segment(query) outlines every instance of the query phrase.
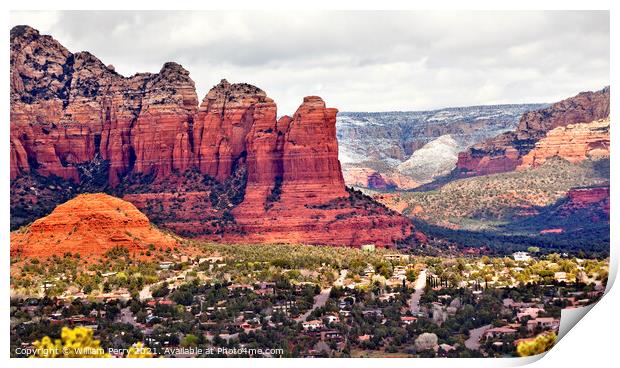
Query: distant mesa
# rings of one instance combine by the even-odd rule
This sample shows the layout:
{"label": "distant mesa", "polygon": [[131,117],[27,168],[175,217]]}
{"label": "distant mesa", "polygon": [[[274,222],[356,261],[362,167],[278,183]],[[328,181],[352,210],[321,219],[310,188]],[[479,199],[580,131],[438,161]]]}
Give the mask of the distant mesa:
{"label": "distant mesa", "polygon": [[586,123],[572,124],[555,128],[551,130],[541,139],[535,144],[534,148],[523,157],[521,164],[516,168],[522,170],[531,167],[539,166],[543,164],[549,159],[553,157],[560,157],[572,163],[579,163],[588,159],[595,160],[606,159],[610,157],[610,120],[608,118]]}
{"label": "distant mesa", "polygon": [[499,105],[456,107],[427,111],[355,112],[338,113],[337,125],[340,159],[343,165],[343,172],[346,184],[374,189],[385,190],[381,182],[373,181],[368,182],[369,175],[375,173],[386,181],[387,188],[407,190],[426,184],[451,172],[454,168],[458,158],[458,153],[475,144],[482,142],[499,134],[516,129],[520,118],[525,113],[548,106],[547,104],[507,104]]}
{"label": "distant mesa", "polygon": [[79,254],[83,256],[102,255],[117,246],[126,248],[132,254],[138,256],[140,252],[145,252],[150,249],[171,248],[177,246],[177,241],[171,236],[157,229],[151,224],[146,216],[130,203],[106,194],[99,193],[80,195],[69,201],[58,206],[51,214],[36,221],[27,227],[11,233],[11,256],[37,257],[62,256],[66,253]]}
{"label": "distant mesa", "polygon": [[[529,112],[523,115],[516,130],[501,134],[482,143],[474,145],[466,151],[459,154],[456,170],[459,176],[474,176],[513,171],[520,167],[536,164],[536,158],[550,155],[542,152],[554,146],[551,150],[558,149],[556,142],[563,133],[568,136],[572,134],[581,135],[580,139],[591,139],[581,133],[589,129],[584,126],[570,127],[574,124],[590,123],[595,121],[608,119],[610,110],[610,86],[595,92],[584,92],[540,110]],[[562,148],[562,152],[555,152],[561,157],[565,155],[575,161],[575,154],[587,155],[591,148],[575,147],[576,153],[565,152],[567,148]],[[605,147],[597,147],[598,143],[593,143],[592,149]],[[564,143],[574,144],[568,140]],[[537,144],[540,140],[544,141]]]}

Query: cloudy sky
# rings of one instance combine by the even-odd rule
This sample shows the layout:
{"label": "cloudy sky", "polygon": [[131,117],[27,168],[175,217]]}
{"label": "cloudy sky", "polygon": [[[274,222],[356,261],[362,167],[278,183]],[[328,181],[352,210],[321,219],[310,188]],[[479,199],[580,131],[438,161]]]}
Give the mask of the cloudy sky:
{"label": "cloudy sky", "polygon": [[246,82],[262,87],[279,105],[279,114],[292,114],[305,95],[321,95],[331,107],[346,111],[416,110],[484,104],[536,102],[553,102],[585,90],[595,90],[609,84],[609,13],[552,11],[518,12],[280,12],[173,12],[11,12],[11,25],[26,24],[54,37],[73,52],[88,50],[125,76],[144,71],[157,72],[166,61],[177,61],[189,70],[200,99],[223,77],[232,82]]}

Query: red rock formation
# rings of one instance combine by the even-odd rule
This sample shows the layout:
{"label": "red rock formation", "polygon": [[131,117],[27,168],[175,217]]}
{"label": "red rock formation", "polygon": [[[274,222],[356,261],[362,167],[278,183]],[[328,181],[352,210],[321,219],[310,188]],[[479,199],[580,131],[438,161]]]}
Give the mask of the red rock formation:
{"label": "red rock formation", "polygon": [[[198,103],[193,82],[186,71],[178,64],[166,63],[158,74],[143,73],[127,78],[121,76],[88,52],[72,54],[50,36],[42,36],[35,30],[26,26],[19,26],[11,30],[11,155],[17,159],[11,161],[11,178],[31,171],[31,163],[35,163],[38,174],[53,175],[79,182],[77,165],[91,161],[96,155],[110,162],[109,180],[111,185],[117,185],[121,177],[129,172],[151,174],[160,178],[169,174],[173,169],[183,170],[189,167],[192,158],[189,130]],[[21,159],[21,148],[28,154],[28,160]]]}
{"label": "red rock formation", "polygon": [[548,132],[544,138],[535,143],[535,147],[529,153],[522,157],[521,163],[517,169],[523,169],[542,165],[548,159],[552,157],[560,157],[572,163],[578,163],[588,159],[594,159],[609,158],[610,154],[609,150],[610,144],[610,123],[609,118],[588,123],[572,124],[555,128]]}
{"label": "red rock formation", "polygon": [[595,187],[573,188],[567,193],[567,201],[560,206],[556,211],[558,216],[567,217],[578,211],[587,213],[588,220],[595,222],[604,221],[609,222],[610,218],[610,186],[597,186]]}
{"label": "red rock formation", "polygon": [[[295,113],[285,134],[283,152],[284,187],[290,184],[301,186],[307,183],[312,184],[318,183],[335,188],[330,197],[344,196],[344,182],[338,157],[338,148],[335,129],[337,109],[331,108],[326,108],[322,98],[315,96],[304,97],[303,103]],[[328,200],[332,198],[326,197],[322,199]]]}
{"label": "red rock formation", "polygon": [[544,229],[538,232],[542,235],[551,234],[560,234],[564,233],[564,229],[562,228],[551,228],[549,229]]}
{"label": "red rock formation", "polygon": [[57,207],[51,214],[36,221],[27,228],[11,233],[11,255],[18,255],[26,257],[39,257],[43,258],[55,255],[60,256],[67,252],[77,253],[83,256],[102,255],[114,247],[119,246],[127,248],[132,253],[148,250],[149,245],[166,248],[177,246],[176,240],[170,236],[163,233],[153,227],[146,216],[139,211],[130,203],[108,195],[99,193],[81,195]]}
{"label": "red rock formation", "polygon": [[257,126],[253,134],[258,135],[271,129],[272,134],[275,127],[276,106],[271,99],[267,97],[265,92],[256,87],[246,84],[231,84],[223,79],[219,84],[212,88],[204,99],[195,120],[193,134],[196,146],[195,155],[195,161],[200,171],[222,181],[231,175],[234,163],[248,153],[246,149],[246,139],[253,126]]}
{"label": "red rock formation", "polygon": [[[232,211],[236,220],[244,231],[244,235],[227,234],[223,236],[224,240],[236,241],[240,240],[264,242],[332,244],[358,245],[373,242],[384,247],[409,236],[412,230],[410,223],[403,217],[397,215],[358,193],[356,200],[347,192],[340,168],[335,128],[337,109],[326,108],[322,99],[312,96],[306,98],[292,118],[282,117],[274,128],[258,129],[263,132],[257,141],[255,134],[248,137],[248,174],[248,181],[245,200]],[[263,171],[253,167],[254,163],[263,162]],[[265,153],[257,156],[256,151]]]}
{"label": "red rock formation", "polygon": [[87,52],[73,54],[49,36],[42,36],[31,27],[21,26],[11,30],[11,179],[33,172],[46,177],[54,175],[74,182],[82,191],[82,181],[98,182],[97,178],[84,174],[84,167],[100,161],[110,164],[103,188],[132,202],[158,224],[187,235],[201,236],[225,241],[298,242],[319,244],[354,245],[372,242],[385,246],[407,238],[413,233],[410,221],[358,193],[350,194],[345,186],[339,161],[335,126],[337,110],[326,106],[321,97],[307,97],[294,115],[276,120],[276,104],[261,89],[247,84],[231,84],[224,80],[210,90],[199,107],[193,83],[187,71],[176,63],[166,63],[158,74],[140,73],[128,78],[122,76]]}
{"label": "red rock formation", "polygon": [[586,206],[590,204],[599,202],[607,199],[608,200],[610,196],[610,186],[601,186],[599,187],[575,188],[570,190],[567,195],[571,203],[572,203],[576,206]]}
{"label": "red rock formation", "polygon": [[578,123],[585,123],[607,118],[610,110],[609,104],[610,88],[607,87],[597,92],[583,92],[571,98],[561,101],[541,110],[529,112],[523,115],[516,131],[504,133],[494,138],[473,146],[466,151],[459,154],[456,170],[460,174],[466,176],[490,174],[515,170],[522,162],[523,156],[527,155],[535,146],[536,142],[543,138],[552,129]]}

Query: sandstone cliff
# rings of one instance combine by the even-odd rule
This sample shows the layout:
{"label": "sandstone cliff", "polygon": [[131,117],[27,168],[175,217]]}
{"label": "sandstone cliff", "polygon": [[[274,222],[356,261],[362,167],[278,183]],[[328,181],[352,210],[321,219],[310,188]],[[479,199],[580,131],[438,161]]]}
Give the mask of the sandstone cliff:
{"label": "sandstone cliff", "polygon": [[543,138],[536,142],[535,146],[529,153],[522,157],[521,163],[518,167],[519,170],[540,165],[550,158],[555,156],[563,158],[572,163],[578,163],[587,159],[596,159],[609,158],[610,154],[610,120],[608,118],[587,123],[572,124],[555,128],[549,131]]}
{"label": "sandstone cliff", "polygon": [[161,178],[174,170],[182,170],[188,167],[191,157],[188,153],[191,149],[187,133],[197,106],[197,98],[193,81],[189,77],[189,73],[176,63],[166,63],[158,74],[140,73],[128,78],[123,77],[88,52],[71,53],[59,43],[49,36],[43,36],[28,26],[18,26],[11,30],[11,154],[11,179],[35,169],[40,174],[57,176],[79,182],[78,165],[100,157],[110,162],[109,180],[111,185],[117,185],[120,178],[129,172],[152,173]]}
{"label": "sandstone cliff", "polygon": [[567,197],[569,200],[560,207],[560,214],[564,216],[581,209],[589,209],[592,211],[598,211],[598,215],[593,215],[592,221],[597,221],[604,220],[609,221],[610,211],[610,187],[608,185],[604,186],[586,187],[580,188],[574,188],[569,191]]}
{"label": "sandstone cliff", "polygon": [[529,153],[540,139],[544,138],[547,132],[556,128],[578,123],[585,123],[607,118],[609,114],[609,104],[610,88],[607,87],[599,91],[593,92],[584,92],[540,110],[529,112],[523,115],[516,130],[499,135],[482,143],[474,145],[466,151],[460,153],[456,167],[458,173],[465,176],[482,175],[511,171],[515,170],[523,161],[523,157]]}
{"label": "sandstone cliff", "polygon": [[359,245],[369,241],[385,246],[409,238],[413,228],[408,220],[365,197],[348,191],[341,172],[336,135],[336,109],[328,108],[319,96],[307,97],[292,117],[277,118],[276,104],[260,88],[244,83],[232,84],[224,79],[210,90],[199,106],[193,82],[186,70],[176,63],[166,63],[158,74],[141,73],[125,78],[87,52],[73,54],[52,38],[26,26],[18,26],[11,31],[11,206],[27,220],[29,204],[40,199],[29,188],[38,189],[47,196],[45,203],[54,203],[55,193],[44,182],[34,186],[27,184],[58,177],[73,184],[59,184],[76,192],[105,190],[133,203],[156,223],[185,235],[206,237],[226,241],[295,242],[342,245]]}

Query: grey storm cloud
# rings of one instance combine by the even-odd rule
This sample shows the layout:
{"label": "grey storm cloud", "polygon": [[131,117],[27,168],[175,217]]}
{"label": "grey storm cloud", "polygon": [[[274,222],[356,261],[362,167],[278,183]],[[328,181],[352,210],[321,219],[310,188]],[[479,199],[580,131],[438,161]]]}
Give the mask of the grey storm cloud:
{"label": "grey storm cloud", "polygon": [[235,82],[252,83],[264,89],[278,104],[280,114],[292,114],[305,95],[320,95],[332,106],[344,111],[422,110],[442,107],[504,103],[553,102],[585,90],[595,90],[609,84],[610,62],[610,21],[608,11],[515,11],[511,12],[349,11],[334,12],[212,11],[79,11],[33,12],[11,12],[11,25],[27,24],[55,38],[72,51],[89,51],[124,75],[147,71],[157,72],[166,61],[176,61],[188,69],[201,97],[222,78]]}

